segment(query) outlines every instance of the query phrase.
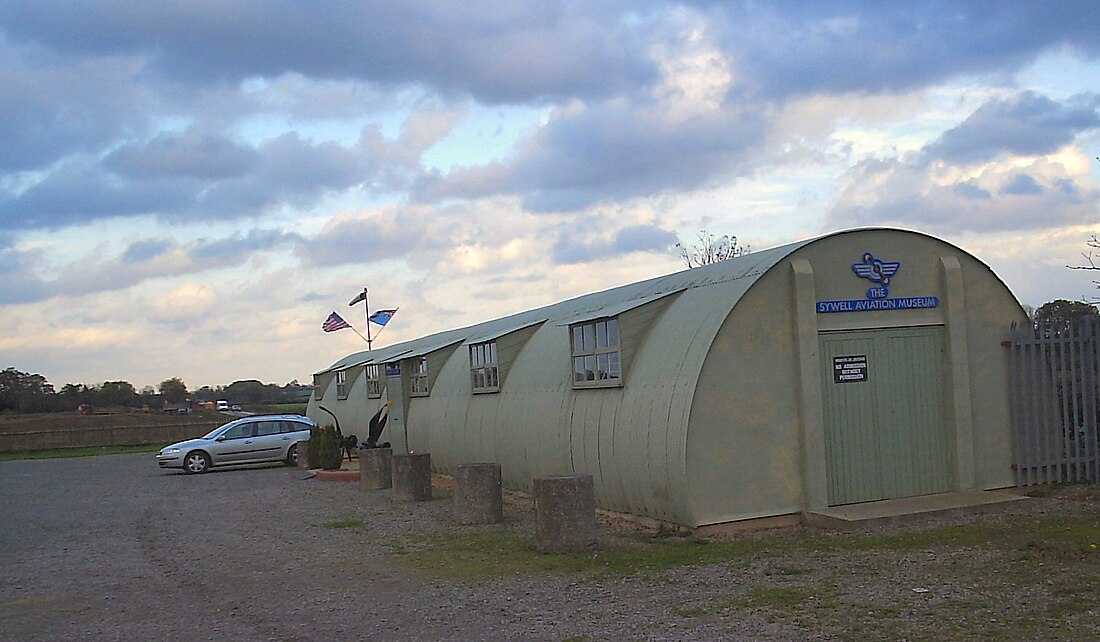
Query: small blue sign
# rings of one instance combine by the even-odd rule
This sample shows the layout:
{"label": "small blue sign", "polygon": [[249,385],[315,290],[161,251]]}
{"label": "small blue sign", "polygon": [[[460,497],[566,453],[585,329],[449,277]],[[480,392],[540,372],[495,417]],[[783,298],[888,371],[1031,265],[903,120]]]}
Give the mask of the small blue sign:
{"label": "small blue sign", "polygon": [[939,298],[931,295],[921,297],[912,297],[877,299],[819,301],[816,305],[816,312],[823,313],[856,312],[882,310],[896,310],[930,308],[936,308],[939,304]]}

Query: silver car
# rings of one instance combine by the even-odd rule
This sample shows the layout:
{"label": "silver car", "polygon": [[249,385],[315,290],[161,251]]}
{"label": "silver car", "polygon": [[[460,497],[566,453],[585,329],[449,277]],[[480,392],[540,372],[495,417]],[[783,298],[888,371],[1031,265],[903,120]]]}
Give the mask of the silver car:
{"label": "silver car", "polygon": [[202,473],[214,466],[282,461],[296,466],[298,458],[298,443],[310,439],[310,428],[318,425],[312,420],[301,415],[286,414],[243,417],[222,425],[201,438],[184,441],[167,446],[157,454],[159,468],[180,468],[189,473]]}

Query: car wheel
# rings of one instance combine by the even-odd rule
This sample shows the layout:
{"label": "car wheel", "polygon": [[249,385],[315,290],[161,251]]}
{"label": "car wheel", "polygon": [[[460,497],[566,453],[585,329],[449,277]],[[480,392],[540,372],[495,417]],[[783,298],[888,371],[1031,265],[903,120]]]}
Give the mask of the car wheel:
{"label": "car wheel", "polygon": [[195,474],[207,472],[211,464],[209,456],[205,453],[200,451],[195,451],[190,453],[186,456],[184,468],[187,473]]}
{"label": "car wheel", "polygon": [[285,461],[287,465],[292,466],[297,466],[299,457],[298,449],[297,444],[292,444],[288,450],[287,456]]}

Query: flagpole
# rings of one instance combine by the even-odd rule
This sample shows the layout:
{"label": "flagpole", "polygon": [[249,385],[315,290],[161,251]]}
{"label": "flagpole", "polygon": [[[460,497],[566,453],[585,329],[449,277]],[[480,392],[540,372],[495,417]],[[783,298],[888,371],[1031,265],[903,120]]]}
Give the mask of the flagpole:
{"label": "flagpole", "polygon": [[366,286],[363,287],[363,296],[365,315],[365,322],[367,335],[368,351],[372,349],[372,342],[369,316],[369,305],[367,296],[368,290]]}

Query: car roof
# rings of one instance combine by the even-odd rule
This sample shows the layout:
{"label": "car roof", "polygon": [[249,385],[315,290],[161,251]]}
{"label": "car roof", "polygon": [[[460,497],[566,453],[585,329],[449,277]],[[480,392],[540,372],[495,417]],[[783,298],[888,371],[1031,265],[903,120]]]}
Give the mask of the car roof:
{"label": "car roof", "polygon": [[241,420],[265,419],[267,420],[276,419],[297,420],[312,424],[315,423],[312,419],[303,415],[295,414],[257,414],[255,415],[249,415],[238,418]]}

